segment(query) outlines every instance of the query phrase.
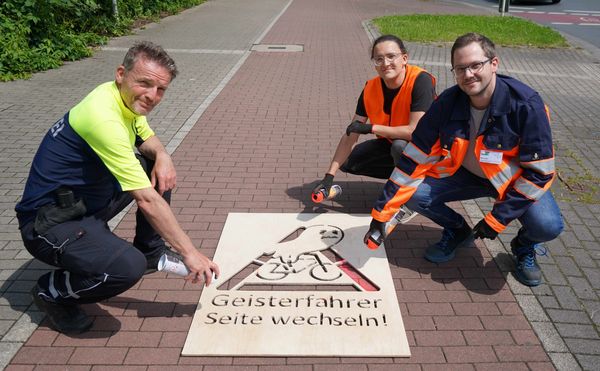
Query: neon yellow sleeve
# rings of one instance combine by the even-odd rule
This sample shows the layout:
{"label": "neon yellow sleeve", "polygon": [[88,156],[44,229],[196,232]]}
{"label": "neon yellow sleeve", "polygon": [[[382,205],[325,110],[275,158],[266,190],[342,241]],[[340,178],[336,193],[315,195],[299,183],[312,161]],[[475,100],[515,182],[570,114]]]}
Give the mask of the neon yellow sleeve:
{"label": "neon yellow sleeve", "polygon": [[95,130],[88,131],[84,139],[90,146],[117,180],[123,191],[146,188],[152,186],[149,179],[135,155],[127,132],[121,123],[112,121],[102,123],[101,129],[96,128]]}
{"label": "neon yellow sleeve", "polygon": [[135,127],[135,131],[140,138],[145,141],[146,140],[152,136],[156,135],[150,127],[145,116],[138,116],[138,117],[135,121],[134,125]]}
{"label": "neon yellow sleeve", "polygon": [[145,116],[136,115],[125,106],[115,83],[104,83],[99,86],[69,112],[69,122],[72,127],[93,150],[116,179],[123,191],[147,188],[152,185],[134,152],[134,145],[137,134],[144,141],[155,134],[149,126]]}

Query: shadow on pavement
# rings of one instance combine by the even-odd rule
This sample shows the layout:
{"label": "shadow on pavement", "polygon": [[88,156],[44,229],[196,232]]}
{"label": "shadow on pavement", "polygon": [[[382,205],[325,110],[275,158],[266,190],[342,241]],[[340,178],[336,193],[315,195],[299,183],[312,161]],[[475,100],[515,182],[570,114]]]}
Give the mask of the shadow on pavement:
{"label": "shadow on pavement", "polygon": [[[7,303],[13,311],[8,319],[18,320],[22,314],[29,316],[31,322],[46,330],[51,330],[48,320],[45,318],[45,314],[39,310],[35,304],[32,304],[31,289],[36,283],[38,278],[53,268],[35,259],[31,259],[19,267],[15,271],[11,276],[7,278],[0,288],[0,300]],[[96,317],[92,330],[83,334],[73,335],[67,335],[68,337],[85,339],[110,337],[113,333],[106,333],[106,325],[111,329],[107,331],[118,331],[121,327],[120,322],[97,304],[88,304],[84,306],[86,313]],[[101,330],[97,324],[102,323]],[[100,322],[97,318],[103,318]]]}
{"label": "shadow on pavement", "polygon": [[[466,289],[477,294],[492,295],[503,289],[507,289],[506,276],[502,272],[481,241],[472,242],[467,246],[458,250],[456,256],[452,261],[440,264],[432,263],[424,259],[425,249],[436,242],[441,238],[441,228],[434,226],[426,217],[418,216],[407,224],[399,226],[389,237],[385,243],[388,259],[392,265],[392,277],[409,280],[415,287],[422,286],[427,286],[424,279],[429,278],[440,285],[438,289]],[[325,213],[329,212],[369,214],[373,203],[383,186],[383,182],[370,181],[362,182],[333,182],[342,186],[342,194],[333,201],[326,201],[319,204],[312,203],[311,192],[320,180],[300,186],[289,188],[286,192],[289,196],[300,201],[304,207],[302,213]],[[500,255],[495,259],[502,259],[501,265],[511,264],[512,259],[509,254]],[[421,282],[411,281],[418,278]]]}
{"label": "shadow on pavement", "polygon": [[312,191],[320,181],[320,178],[310,183],[306,183],[301,186],[291,187],[286,190],[287,195],[301,202],[303,206],[302,213],[323,213],[330,212],[351,213],[370,214],[373,203],[378,196],[383,186],[384,182],[367,181],[355,182],[334,180],[334,184],[341,186],[342,190],[341,194],[331,201],[324,201],[320,203],[314,203],[311,198]]}
{"label": "shadow on pavement", "polygon": [[[119,296],[99,303],[87,304],[82,306],[86,313],[94,318],[94,323],[90,331],[80,334],[70,334],[65,336],[75,339],[92,339],[109,338],[123,327],[122,319],[126,321],[127,317],[136,318],[162,317],[166,318],[187,316],[192,317],[196,309],[196,304],[165,302],[154,302],[123,296]],[[40,329],[51,330],[47,319],[32,302],[30,291],[37,281],[38,277],[46,273],[51,267],[32,258],[16,269],[14,273],[3,282],[0,288],[0,304],[7,305],[12,309],[11,313],[5,313],[7,317],[2,319],[17,321],[23,315],[29,316],[31,323],[38,325]]]}
{"label": "shadow on pavement", "polygon": [[[507,289],[506,277],[480,240],[470,242],[467,246],[457,249],[455,258],[445,263],[434,263],[427,261],[424,257],[426,248],[436,243],[441,237],[441,228],[418,224],[417,223],[426,221],[425,217],[419,216],[407,224],[397,227],[385,242],[386,250],[390,263],[400,269],[395,276],[408,281],[417,287],[419,283],[409,281],[414,278],[429,278],[440,285],[439,290],[466,289],[477,294],[492,295],[503,289]],[[435,287],[427,288],[435,290]],[[411,287],[404,287],[405,290]],[[504,254],[509,258],[509,254]]]}
{"label": "shadow on pavement", "polygon": [[[15,271],[1,283],[0,290],[0,305],[8,305],[11,309],[11,313],[5,313],[3,320],[14,320],[15,322],[24,314],[28,315],[33,323],[39,324],[43,318],[38,311],[37,307],[32,304],[32,299],[30,293],[31,288],[34,286],[39,276],[47,271],[42,269],[46,265],[33,259],[24,261],[19,267],[11,268]],[[11,262],[17,262],[16,259]]]}
{"label": "shadow on pavement", "polygon": [[140,318],[154,318],[163,317],[165,318],[193,316],[197,308],[197,303],[158,302],[149,301],[125,296],[118,296],[102,302],[103,305],[118,309],[124,309],[125,316],[128,316]]}

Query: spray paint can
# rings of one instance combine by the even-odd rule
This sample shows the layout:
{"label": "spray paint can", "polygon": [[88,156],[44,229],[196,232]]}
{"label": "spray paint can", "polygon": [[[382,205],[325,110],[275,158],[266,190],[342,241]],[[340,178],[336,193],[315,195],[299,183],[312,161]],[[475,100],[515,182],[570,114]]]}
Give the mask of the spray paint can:
{"label": "spray paint can", "polygon": [[370,233],[366,240],[367,247],[373,250],[377,249],[383,242],[393,231],[403,218],[405,214],[405,210],[401,207],[391,220],[385,223],[384,227],[384,231],[385,235],[382,235],[379,230],[375,230]]}
{"label": "spray paint can", "polygon": [[163,271],[167,273],[172,273],[181,276],[187,276],[190,272],[181,259],[171,255],[163,254],[159,260],[157,268],[158,268],[158,271]]}
{"label": "spray paint can", "polygon": [[[163,271],[167,273],[172,273],[184,277],[190,274],[190,271],[187,267],[182,260],[175,256],[164,254],[159,260],[157,267],[158,271]],[[218,278],[213,270],[212,275],[212,279],[214,282]]]}
{"label": "spray paint can", "polygon": [[321,189],[316,192],[313,192],[311,197],[312,197],[313,202],[318,203],[320,203],[324,201],[332,200],[338,196],[342,194],[342,189],[340,185],[335,184],[334,183],[329,190],[327,197],[325,197],[325,189]]}

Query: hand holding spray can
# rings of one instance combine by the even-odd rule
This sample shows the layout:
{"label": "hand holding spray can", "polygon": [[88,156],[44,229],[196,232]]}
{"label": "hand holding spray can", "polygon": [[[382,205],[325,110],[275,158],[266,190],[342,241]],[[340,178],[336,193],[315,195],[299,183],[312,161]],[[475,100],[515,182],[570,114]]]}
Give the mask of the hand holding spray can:
{"label": "hand holding spray can", "polygon": [[398,221],[396,218],[392,218],[392,219],[384,224],[384,231],[385,235],[382,235],[380,231],[377,229],[368,232],[368,236],[366,239],[366,243],[368,248],[374,250],[378,248],[383,242],[385,238],[390,235],[398,223]]}
{"label": "hand holding spray can", "polygon": [[167,254],[163,254],[160,259],[157,266],[158,270],[168,273],[172,273],[181,276],[188,276],[191,272],[185,265],[181,259],[175,256]]}
{"label": "hand holding spray can", "polygon": [[[158,268],[158,271],[162,271],[168,273],[172,273],[180,276],[185,277],[191,273],[191,272],[183,262],[181,259],[176,256],[165,254],[164,253],[159,260],[157,268]],[[214,282],[217,278],[214,271],[212,273],[212,279]]]}
{"label": "hand holding spray can", "polygon": [[335,184],[333,185],[332,185],[327,194],[327,197],[325,197],[326,190],[324,188],[320,189],[317,191],[312,193],[312,201],[316,203],[320,203],[324,201],[331,200],[338,196],[342,193],[342,189],[340,185]]}
{"label": "hand holding spray can", "polygon": [[385,239],[385,238],[391,234],[397,225],[402,223],[402,219],[404,218],[407,213],[404,208],[400,208],[397,213],[393,216],[391,220],[385,223],[383,228],[384,236],[379,229],[373,228],[368,231],[365,237],[365,242],[368,248],[374,250],[378,248]]}

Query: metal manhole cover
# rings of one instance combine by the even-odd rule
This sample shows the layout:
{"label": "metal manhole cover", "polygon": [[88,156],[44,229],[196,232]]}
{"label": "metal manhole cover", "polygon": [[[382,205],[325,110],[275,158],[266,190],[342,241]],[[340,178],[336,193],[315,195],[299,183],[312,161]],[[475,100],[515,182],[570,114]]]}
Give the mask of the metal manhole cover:
{"label": "metal manhole cover", "polygon": [[251,49],[251,51],[266,52],[303,52],[303,45],[289,44],[254,44]]}

